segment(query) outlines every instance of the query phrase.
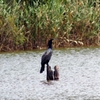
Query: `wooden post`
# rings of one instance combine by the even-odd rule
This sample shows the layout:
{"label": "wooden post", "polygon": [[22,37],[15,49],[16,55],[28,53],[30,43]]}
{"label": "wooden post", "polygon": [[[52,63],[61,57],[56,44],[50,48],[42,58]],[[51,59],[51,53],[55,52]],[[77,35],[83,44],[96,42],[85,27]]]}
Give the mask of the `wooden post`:
{"label": "wooden post", "polygon": [[47,76],[46,77],[47,81],[53,80],[54,75],[52,70],[51,69],[51,68],[48,64],[47,69]]}
{"label": "wooden post", "polygon": [[54,80],[59,80],[59,66],[56,65],[54,68]]}

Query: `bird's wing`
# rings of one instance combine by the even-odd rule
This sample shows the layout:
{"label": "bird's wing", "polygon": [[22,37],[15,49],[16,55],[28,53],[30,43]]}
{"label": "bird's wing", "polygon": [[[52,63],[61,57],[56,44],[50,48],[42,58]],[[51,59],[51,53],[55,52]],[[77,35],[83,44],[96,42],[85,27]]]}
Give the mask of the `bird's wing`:
{"label": "bird's wing", "polygon": [[51,59],[52,53],[52,49],[48,49],[43,55],[41,61],[41,63],[45,63]]}

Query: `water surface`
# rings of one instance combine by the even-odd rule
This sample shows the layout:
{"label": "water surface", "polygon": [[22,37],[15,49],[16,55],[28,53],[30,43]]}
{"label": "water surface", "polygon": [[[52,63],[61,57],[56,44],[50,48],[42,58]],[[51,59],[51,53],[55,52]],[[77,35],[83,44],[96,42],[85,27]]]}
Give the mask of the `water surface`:
{"label": "water surface", "polygon": [[85,100],[83,99],[88,100],[100,99],[100,48],[72,48],[70,49],[66,48],[68,49],[58,50],[54,50],[53,55],[51,59],[50,64],[52,68],[52,70],[55,65],[59,65],[60,69],[60,80],[58,81],[54,81],[47,83],[46,80],[46,71],[41,74],[39,73],[40,69],[40,67],[41,57],[44,52],[45,51],[28,51],[24,52],[8,53],[4,53],[0,54],[0,100],[14,100],[12,99],[19,100]]}

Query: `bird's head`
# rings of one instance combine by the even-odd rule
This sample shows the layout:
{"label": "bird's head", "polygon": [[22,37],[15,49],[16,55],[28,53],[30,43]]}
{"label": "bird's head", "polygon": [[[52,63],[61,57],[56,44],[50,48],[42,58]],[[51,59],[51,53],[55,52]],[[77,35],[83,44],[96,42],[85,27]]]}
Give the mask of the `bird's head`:
{"label": "bird's head", "polygon": [[52,48],[52,41],[55,39],[50,39],[48,42],[48,48]]}

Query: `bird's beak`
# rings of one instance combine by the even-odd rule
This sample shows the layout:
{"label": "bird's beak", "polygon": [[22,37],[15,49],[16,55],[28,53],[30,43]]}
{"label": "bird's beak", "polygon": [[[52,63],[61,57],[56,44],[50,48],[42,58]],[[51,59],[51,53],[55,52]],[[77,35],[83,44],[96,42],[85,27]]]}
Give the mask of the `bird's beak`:
{"label": "bird's beak", "polygon": [[53,38],[53,42],[57,41],[58,39],[57,38]]}
{"label": "bird's beak", "polygon": [[53,38],[52,42],[54,45],[57,41],[57,38]]}

